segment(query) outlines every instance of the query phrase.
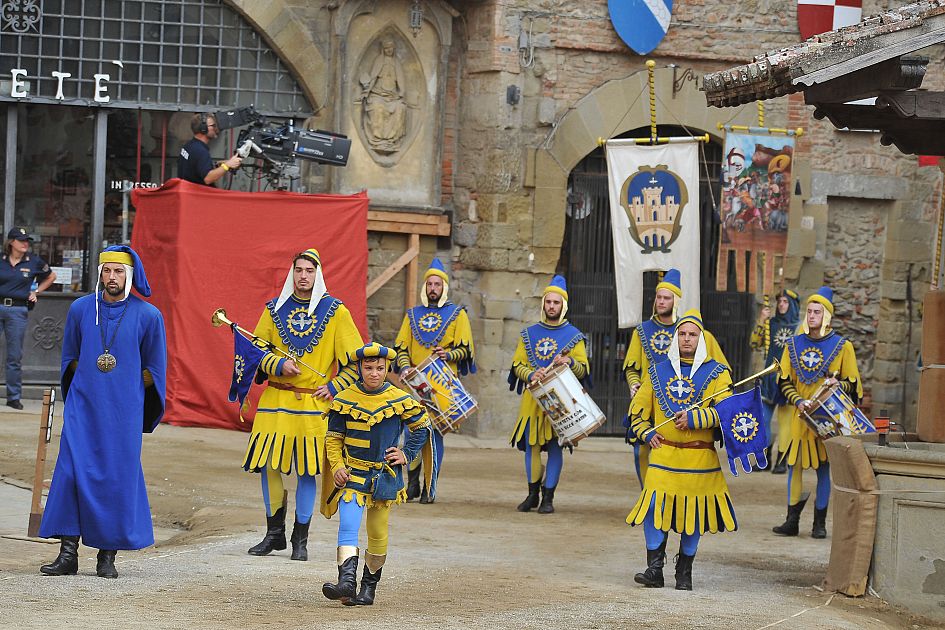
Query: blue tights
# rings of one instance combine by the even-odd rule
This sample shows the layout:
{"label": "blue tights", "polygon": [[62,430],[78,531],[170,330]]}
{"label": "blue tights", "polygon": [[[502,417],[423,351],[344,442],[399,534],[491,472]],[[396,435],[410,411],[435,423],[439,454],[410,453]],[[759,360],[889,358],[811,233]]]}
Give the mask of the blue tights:
{"label": "blue tights", "polygon": [[[647,513],[643,522],[646,545],[647,549],[652,551],[658,549],[667,539],[669,533],[656,528],[654,520],[655,504],[655,496],[653,496]],[[693,534],[680,534],[680,553],[689,556],[695,556],[701,535],[697,527]],[[697,514],[696,522],[699,523],[699,515]]]}
{"label": "blue tights", "polygon": [[[297,474],[298,481],[295,496],[296,519],[303,524],[310,522],[314,511],[317,483],[316,476]],[[273,516],[273,498],[279,506],[276,510],[282,507],[281,503],[284,491],[281,471],[272,469],[268,464],[261,475],[262,491],[267,516]]]}
{"label": "blue tights", "polygon": [[[546,444],[547,454],[547,463],[545,473],[544,488],[555,488],[558,483],[563,464],[563,455],[562,448],[554,438]],[[526,442],[525,449],[525,470],[527,479],[529,483],[541,481],[541,472],[540,447],[534,447]]]}
{"label": "blue tights", "polygon": [[[820,462],[819,467],[815,469],[817,478],[815,504],[815,509],[824,509],[828,506],[831,490],[830,471],[829,462]],[[788,505],[794,505],[799,502],[803,492],[803,469],[799,463],[789,467],[788,472]]]}
{"label": "blue tights", "polygon": [[338,507],[339,517],[338,546],[348,546],[359,547],[359,532],[364,510],[364,507],[358,504],[357,500],[345,501],[341,500]]}

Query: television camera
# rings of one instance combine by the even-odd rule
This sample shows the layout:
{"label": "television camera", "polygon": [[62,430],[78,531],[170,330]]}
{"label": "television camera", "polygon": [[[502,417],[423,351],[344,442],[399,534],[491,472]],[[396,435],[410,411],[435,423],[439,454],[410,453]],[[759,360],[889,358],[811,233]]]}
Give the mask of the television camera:
{"label": "television camera", "polygon": [[319,130],[310,130],[295,127],[291,120],[281,124],[268,121],[266,117],[256,111],[253,105],[220,112],[214,115],[219,131],[249,125],[239,133],[236,153],[242,158],[255,157],[262,163],[257,166],[262,169],[271,187],[278,190],[293,189],[292,182],[300,177],[296,158],[345,167],[350,151],[351,141],[345,135]]}

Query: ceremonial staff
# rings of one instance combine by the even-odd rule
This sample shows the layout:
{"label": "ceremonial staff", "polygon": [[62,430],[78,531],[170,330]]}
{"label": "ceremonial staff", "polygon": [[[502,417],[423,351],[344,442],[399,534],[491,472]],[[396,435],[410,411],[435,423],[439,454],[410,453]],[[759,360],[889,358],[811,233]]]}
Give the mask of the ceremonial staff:
{"label": "ceremonial staff", "polygon": [[273,344],[272,342],[264,340],[227,318],[224,308],[218,308],[213,313],[211,317],[211,322],[214,327],[225,325],[229,326],[234,332],[237,331],[250,338],[253,342],[269,351],[277,353],[293,361],[297,364],[310,370],[322,377],[327,377],[323,373],[301,361],[299,357],[292,355]]}
{"label": "ceremonial staff", "polygon": [[[737,387],[750,382],[755,379],[760,378],[779,369],[779,363],[775,360],[771,365],[759,372],[749,376],[739,382],[731,384],[725,388],[710,395],[684,409],[681,413],[687,413],[698,408],[703,404],[713,399],[726,392],[734,391]],[[675,422],[673,417],[653,427],[655,430],[671,422]]]}

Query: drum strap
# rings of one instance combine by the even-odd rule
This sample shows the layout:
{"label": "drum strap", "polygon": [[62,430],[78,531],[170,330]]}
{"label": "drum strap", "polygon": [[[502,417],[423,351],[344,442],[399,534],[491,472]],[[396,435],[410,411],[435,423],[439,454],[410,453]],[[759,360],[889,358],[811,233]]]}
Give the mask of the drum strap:
{"label": "drum strap", "polygon": [[709,449],[714,450],[714,443],[705,441],[676,442],[670,440],[662,439],[661,444],[683,449]]}

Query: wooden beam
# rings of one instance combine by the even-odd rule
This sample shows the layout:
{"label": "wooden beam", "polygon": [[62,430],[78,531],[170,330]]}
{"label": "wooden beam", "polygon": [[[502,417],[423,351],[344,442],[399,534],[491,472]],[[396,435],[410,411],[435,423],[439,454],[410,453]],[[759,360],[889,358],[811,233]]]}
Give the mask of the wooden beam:
{"label": "wooden beam", "polygon": [[416,259],[419,254],[419,235],[411,235],[410,241],[407,251],[402,255],[379,275],[368,284],[366,292],[367,298],[369,298],[403,268],[410,264],[416,265]]}
{"label": "wooden beam", "polygon": [[[417,256],[414,256],[408,264],[405,297],[405,308],[409,309],[416,305],[416,296],[418,281],[418,263]],[[409,251],[416,250],[419,254],[420,239],[418,234],[411,234],[409,242]]]}
{"label": "wooden beam", "polygon": [[51,427],[55,396],[55,389],[49,388],[44,391],[43,405],[41,414],[34,474],[31,508],[28,524],[28,537],[38,537],[43,512],[43,508],[41,502],[44,483],[46,455],[47,445],[51,437]]}
{"label": "wooden beam", "polygon": [[369,218],[367,227],[368,231],[407,234],[419,234],[429,236],[449,236],[450,232],[450,224],[444,221],[438,224],[416,223],[407,223]]}
{"label": "wooden beam", "polygon": [[718,259],[716,281],[716,291],[728,291],[728,286],[729,253],[731,250],[725,245],[720,245]]}

